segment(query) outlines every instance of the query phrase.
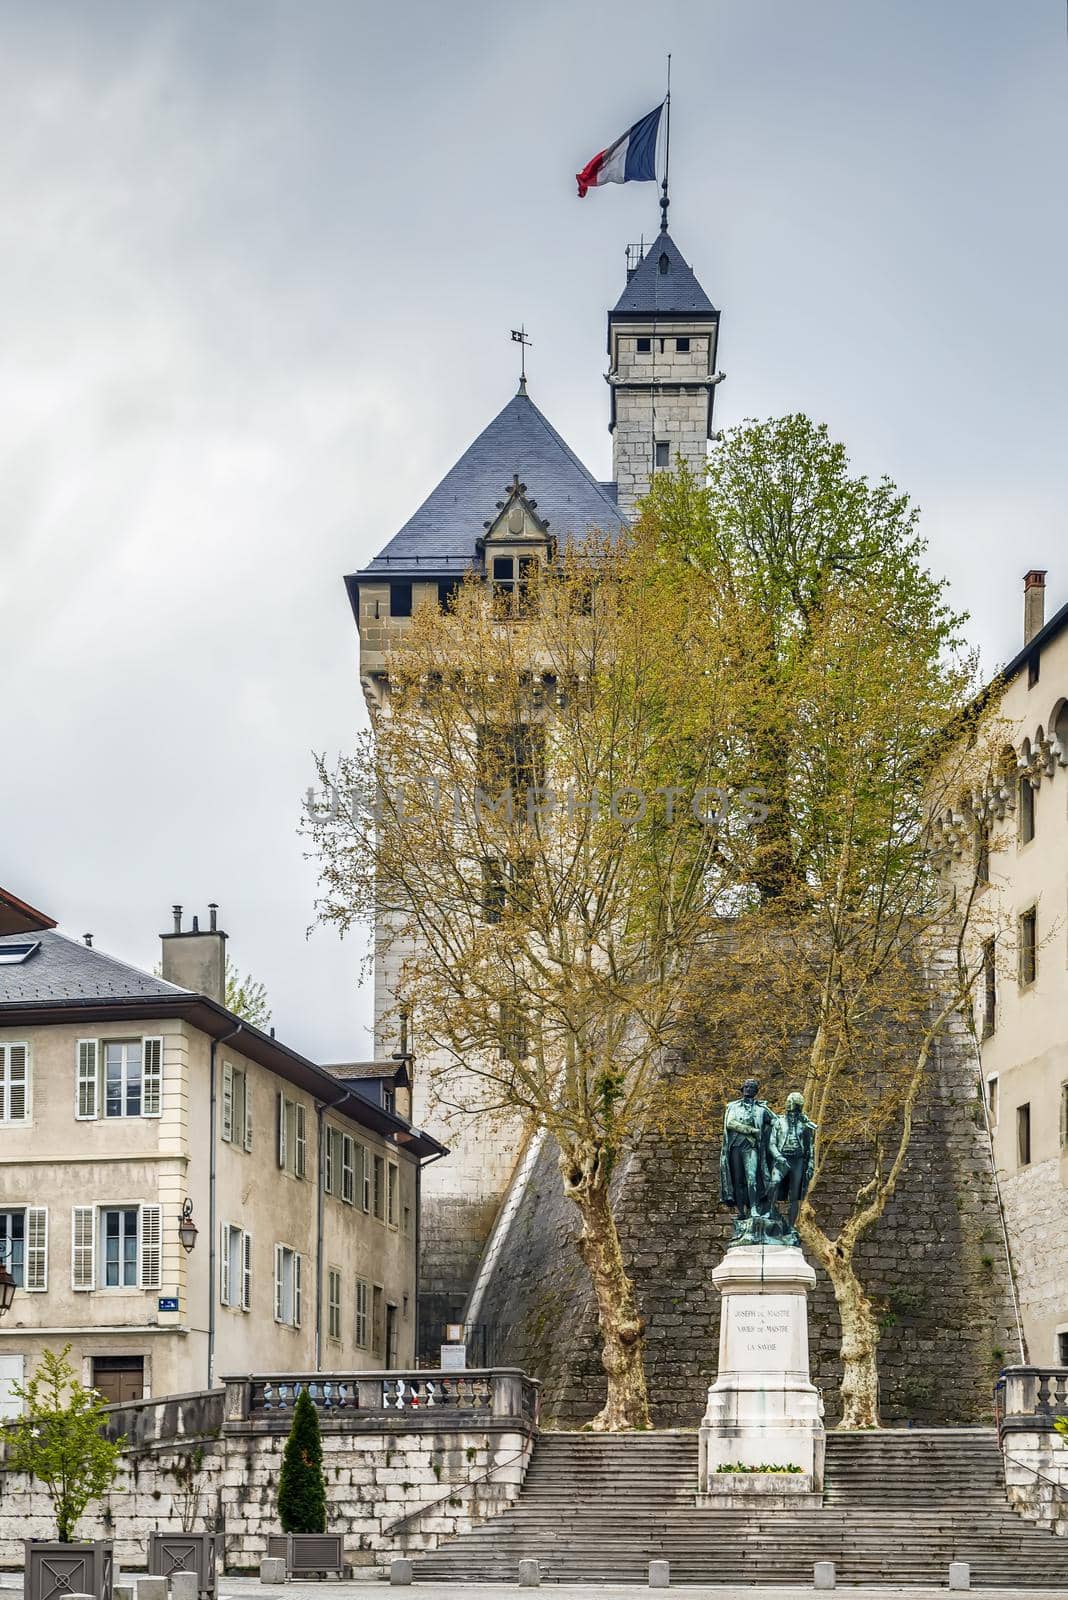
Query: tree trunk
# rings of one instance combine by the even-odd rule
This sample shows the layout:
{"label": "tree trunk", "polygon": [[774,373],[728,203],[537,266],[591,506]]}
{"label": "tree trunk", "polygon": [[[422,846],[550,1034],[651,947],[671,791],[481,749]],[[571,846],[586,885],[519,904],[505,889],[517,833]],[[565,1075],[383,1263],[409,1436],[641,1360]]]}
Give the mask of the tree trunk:
{"label": "tree trunk", "polygon": [[561,1150],[560,1163],[565,1191],[578,1208],[584,1225],[577,1246],[590,1273],[596,1296],[603,1343],[601,1357],[607,1380],[606,1404],[590,1425],[595,1431],[617,1431],[651,1427],[644,1369],[644,1322],[637,1308],[632,1284],[626,1271],[609,1197],[607,1152],[590,1144]]}
{"label": "tree trunk", "polygon": [[842,1417],[839,1426],[844,1429],[876,1428],[880,1426],[879,1414],[877,1354],[879,1329],[870,1300],[853,1267],[851,1254],[842,1248],[840,1241],[825,1240],[819,1256],[831,1280],[838,1308],[841,1326],[841,1353],[843,1368],[841,1388]]}

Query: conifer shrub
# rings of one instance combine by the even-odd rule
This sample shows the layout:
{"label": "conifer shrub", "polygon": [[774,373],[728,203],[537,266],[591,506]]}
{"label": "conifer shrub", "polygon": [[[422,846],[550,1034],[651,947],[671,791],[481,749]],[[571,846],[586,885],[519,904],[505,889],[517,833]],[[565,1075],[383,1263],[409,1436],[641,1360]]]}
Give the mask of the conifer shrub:
{"label": "conifer shrub", "polygon": [[312,1534],[326,1532],[326,1497],[322,1461],[322,1445],[317,1411],[306,1389],[302,1389],[298,1397],[283,1457],[278,1490],[278,1510],[283,1531],[287,1533]]}

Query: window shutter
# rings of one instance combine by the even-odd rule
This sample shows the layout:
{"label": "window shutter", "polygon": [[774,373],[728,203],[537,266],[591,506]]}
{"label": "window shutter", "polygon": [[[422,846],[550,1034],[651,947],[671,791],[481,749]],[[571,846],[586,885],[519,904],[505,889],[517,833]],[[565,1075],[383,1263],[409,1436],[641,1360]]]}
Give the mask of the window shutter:
{"label": "window shutter", "polygon": [[279,1091],[277,1095],[277,1127],[278,1131],[277,1150],[278,1167],[285,1170],[287,1157],[286,1142],[286,1103],[283,1094]]}
{"label": "window shutter", "polygon": [[274,1313],[276,1322],[281,1322],[283,1318],[283,1272],[282,1268],[283,1256],[283,1247],[276,1243],[274,1253],[274,1299],[275,1309]]}
{"label": "window shutter", "polygon": [[357,1147],[357,1172],[360,1189],[362,1210],[366,1213],[370,1212],[371,1204],[369,1155],[365,1146],[360,1143]]}
{"label": "window shutter", "polygon": [[326,1193],[331,1194],[335,1192],[336,1180],[335,1143],[332,1129],[326,1128],[324,1132],[324,1161],[323,1186]]}
{"label": "window shutter", "polygon": [[251,1235],[247,1232],[242,1232],[242,1240],[241,1259],[242,1265],[241,1306],[247,1312],[251,1307]]}
{"label": "window shutter", "polygon": [[28,1207],[26,1214],[25,1286],[27,1290],[43,1291],[47,1289],[47,1246],[48,1240],[47,1207]]}
{"label": "window shutter", "polygon": [[159,1204],[149,1204],[140,1206],[140,1229],[141,1287],[145,1289],[158,1289],[161,1284],[162,1263],[161,1208]]}
{"label": "window shutter", "polygon": [[72,1269],[71,1284],[73,1290],[91,1291],[95,1285],[95,1208],[91,1206],[77,1206],[72,1209]]}
{"label": "window shutter", "polygon": [[158,1037],[145,1037],[143,1041],[143,1116],[161,1116],[162,1100],[162,1061],[163,1039]]}
{"label": "window shutter", "polygon": [[98,1045],[96,1040],[79,1040],[77,1048],[77,1079],[75,1116],[81,1120],[95,1119],[98,1115]]}
{"label": "window shutter", "polygon": [[298,1253],[293,1253],[293,1325],[298,1328],[301,1326],[302,1314],[302,1256]]}
{"label": "window shutter", "polygon": [[3,1097],[0,1114],[6,1121],[25,1121],[27,1112],[28,1063],[28,1048],[26,1044],[11,1044],[6,1051],[6,1070],[4,1074]]}
{"label": "window shutter", "polygon": [[234,1104],[233,1081],[233,1068],[231,1063],[224,1061],[222,1071],[222,1104],[221,1137],[224,1142],[233,1142],[233,1114]]}
{"label": "window shutter", "polygon": [[305,1106],[299,1101],[296,1105],[295,1132],[295,1158],[294,1169],[298,1177],[304,1177],[306,1173],[306,1127]]}
{"label": "window shutter", "polygon": [[343,1201],[351,1206],[354,1202],[354,1142],[351,1136],[346,1134],[342,1139],[342,1181],[341,1192]]}
{"label": "window shutter", "polygon": [[246,1071],[244,1078],[244,1092],[243,1096],[244,1110],[243,1144],[246,1151],[251,1151],[253,1138],[251,1081]]}
{"label": "window shutter", "polygon": [[224,1306],[230,1306],[230,1274],[229,1267],[230,1225],[223,1223],[220,1230],[220,1303]]}

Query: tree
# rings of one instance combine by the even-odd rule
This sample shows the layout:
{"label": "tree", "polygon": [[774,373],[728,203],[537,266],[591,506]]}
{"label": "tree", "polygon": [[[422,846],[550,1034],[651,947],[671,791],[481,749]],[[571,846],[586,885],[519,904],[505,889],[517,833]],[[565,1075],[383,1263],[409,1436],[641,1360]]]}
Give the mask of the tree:
{"label": "tree", "polygon": [[225,968],[225,1002],[227,1009],[254,1027],[265,1029],[270,1023],[272,1014],[268,1001],[265,985],[257,981],[250,975],[241,976],[228,957]]}
{"label": "tree", "polygon": [[302,1388],[296,1401],[289,1435],[284,1450],[278,1490],[278,1509],[283,1530],[287,1533],[316,1534],[326,1530],[326,1497],[322,1463],[322,1449],[318,1413],[306,1388]]}
{"label": "tree", "polygon": [[[892,485],[850,476],[844,450],[805,418],[794,417],[735,429],[720,446],[706,488],[684,473],[657,481],[647,506],[645,536],[655,538],[697,615],[714,615],[725,601],[746,618],[749,713],[720,751],[727,786],[755,773],[770,800],[728,923],[693,972],[692,1012],[714,1052],[712,1077],[725,1098],[758,1062],[779,1095],[803,1082],[806,1107],[820,1126],[816,1170],[798,1222],[803,1241],[831,1278],[841,1322],[843,1426],[878,1424],[877,1317],[856,1269],[856,1246],[878,1222],[900,1178],[933,1055],[972,997],[983,967],[983,944],[1006,935],[999,906],[979,879],[976,836],[964,826],[963,868],[947,878],[936,847],[936,827],[947,814],[960,818],[989,787],[998,737],[994,699],[976,700],[975,666],[939,583],[925,569],[916,513]],[[691,1127],[710,1101],[709,1075],[698,1072],[674,1085],[674,1115]],[[828,1178],[844,1170],[858,1179],[844,1217],[831,1207]]]}
{"label": "tree", "polygon": [[59,1354],[46,1350],[26,1386],[13,1385],[13,1392],[25,1405],[24,1413],[6,1425],[7,1469],[24,1472],[46,1484],[53,1508],[58,1541],[71,1541],[75,1528],[87,1505],[105,1494],[114,1479],[124,1439],[110,1440],[103,1436],[104,1404],[98,1392],[82,1385],[67,1359],[71,1346],[67,1344]]}
{"label": "tree", "polygon": [[[746,825],[746,797],[732,810],[706,790],[712,746],[686,720],[688,596],[658,583],[656,550],[618,548],[594,534],[530,577],[518,609],[470,575],[446,611],[422,605],[389,658],[389,707],[350,757],[319,773],[333,800],[308,822],[321,860],[321,915],[343,927],[362,921],[404,959],[396,1003],[411,1015],[439,1102],[477,1117],[512,1112],[556,1140],[563,1187],[582,1217],[579,1249],[595,1291],[608,1393],[596,1429],[649,1426],[642,1321],[612,1211],[612,1176],[640,1133],[694,950],[707,933],[712,861]],[[733,693],[731,642],[706,628],[701,715],[713,725]]]}

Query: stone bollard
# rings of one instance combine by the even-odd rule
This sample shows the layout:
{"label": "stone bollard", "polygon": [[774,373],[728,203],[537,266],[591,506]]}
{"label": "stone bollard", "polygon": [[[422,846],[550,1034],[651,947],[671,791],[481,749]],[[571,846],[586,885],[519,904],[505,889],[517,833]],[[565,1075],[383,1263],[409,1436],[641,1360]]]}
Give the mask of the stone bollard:
{"label": "stone bollard", "polygon": [[395,1558],[390,1561],[389,1574],[390,1585],[410,1585],[413,1580],[413,1564],[411,1560],[406,1558]]}
{"label": "stone bollard", "polygon": [[136,1600],[168,1600],[166,1577],[159,1576],[145,1576],[136,1579]]}
{"label": "stone bollard", "polygon": [[970,1590],[970,1567],[968,1563],[962,1562],[951,1562],[949,1566],[948,1583],[949,1590]]}
{"label": "stone bollard", "polygon": [[520,1587],[540,1587],[541,1579],[540,1565],[536,1559],[521,1559],[519,1563],[519,1573],[518,1582]]}
{"label": "stone bollard", "polygon": [[648,1587],[653,1588],[666,1588],[670,1586],[670,1561],[663,1559],[651,1560],[648,1567]]}
{"label": "stone bollard", "polygon": [[171,1600],[198,1600],[199,1594],[199,1578],[196,1571],[175,1571],[170,1578],[170,1592]]}
{"label": "stone bollard", "polygon": [[[285,1557],[265,1557],[261,1560],[259,1570],[260,1582],[264,1584],[283,1584],[287,1581],[286,1562]],[[141,1600],[140,1595],[137,1600]]]}
{"label": "stone bollard", "polygon": [[819,1561],[814,1564],[814,1574],[813,1585],[816,1590],[830,1590],[836,1588],[836,1578],[835,1565],[833,1561]]}

